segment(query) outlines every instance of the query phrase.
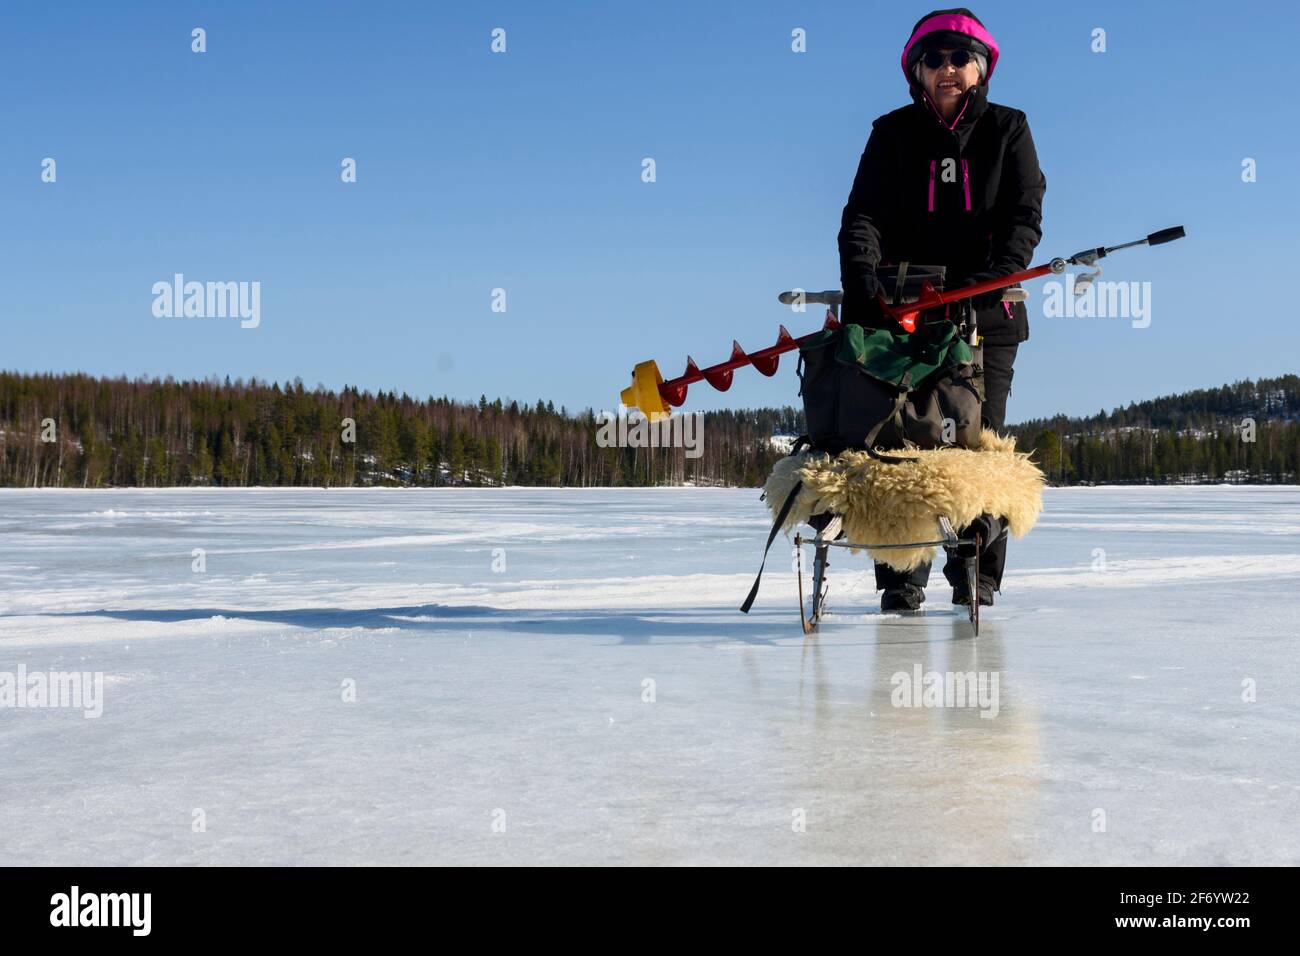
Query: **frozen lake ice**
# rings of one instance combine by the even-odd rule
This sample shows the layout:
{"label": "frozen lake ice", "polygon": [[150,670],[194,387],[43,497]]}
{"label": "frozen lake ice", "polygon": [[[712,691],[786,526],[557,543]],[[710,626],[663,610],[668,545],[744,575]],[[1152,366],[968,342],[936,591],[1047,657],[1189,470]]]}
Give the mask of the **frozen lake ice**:
{"label": "frozen lake ice", "polygon": [[[1300,613],[1300,487],[1049,489],[1045,517],[1026,540],[1011,542],[1008,579],[975,640],[935,572],[924,614],[880,615],[865,556],[833,556],[828,616],[819,635],[801,635],[793,574],[779,538],[754,613],[738,614],[769,524],[756,491],[695,489],[0,490],[0,674],[102,673],[102,716],[87,719],[77,707],[0,707],[0,864],[763,863],[982,864],[1300,864]],[[895,706],[929,674],[986,676],[997,695],[958,706]]]}

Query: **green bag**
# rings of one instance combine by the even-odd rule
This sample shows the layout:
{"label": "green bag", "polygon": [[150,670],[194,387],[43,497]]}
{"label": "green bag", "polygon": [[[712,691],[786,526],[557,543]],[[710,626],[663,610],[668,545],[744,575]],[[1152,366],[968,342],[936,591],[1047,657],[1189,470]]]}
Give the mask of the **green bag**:
{"label": "green bag", "polygon": [[816,448],[835,454],[849,448],[874,452],[874,448],[897,449],[906,441],[924,449],[951,445],[975,448],[979,439],[984,392],[981,350],[963,341],[951,321],[941,320],[921,325],[914,334],[850,324],[818,334],[801,344],[799,373],[809,439]]}

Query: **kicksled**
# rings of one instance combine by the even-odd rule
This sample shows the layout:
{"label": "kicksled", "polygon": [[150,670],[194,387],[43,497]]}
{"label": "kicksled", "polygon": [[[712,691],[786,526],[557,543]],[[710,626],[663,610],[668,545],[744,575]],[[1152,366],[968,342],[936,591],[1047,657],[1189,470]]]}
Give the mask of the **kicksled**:
{"label": "kicksled", "polygon": [[[938,539],[928,541],[893,544],[869,544],[844,540],[841,515],[831,515],[811,540],[796,532],[794,539],[800,612],[803,633],[808,636],[817,630],[825,607],[829,587],[827,571],[830,565],[829,556],[832,546],[854,550],[883,550],[942,546],[949,555],[963,559],[967,587],[969,619],[975,636],[979,634],[980,621],[978,592],[979,570],[979,555],[983,543],[978,533],[969,538],[960,538],[947,517],[939,517],[937,523]],[[802,550],[805,545],[812,545],[814,550],[811,581],[810,602],[805,600]]]}

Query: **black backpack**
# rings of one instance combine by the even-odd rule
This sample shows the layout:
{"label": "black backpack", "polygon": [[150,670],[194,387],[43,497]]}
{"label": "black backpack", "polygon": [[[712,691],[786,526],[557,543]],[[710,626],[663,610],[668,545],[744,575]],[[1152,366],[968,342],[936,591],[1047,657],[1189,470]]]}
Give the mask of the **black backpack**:
{"label": "black backpack", "polygon": [[944,318],[919,324],[914,334],[849,324],[817,334],[800,345],[799,373],[808,437],[813,448],[833,455],[850,448],[876,455],[874,448],[899,449],[905,441],[926,449],[950,445],[971,448],[978,445],[984,392],[981,348],[967,345],[952,322]]}

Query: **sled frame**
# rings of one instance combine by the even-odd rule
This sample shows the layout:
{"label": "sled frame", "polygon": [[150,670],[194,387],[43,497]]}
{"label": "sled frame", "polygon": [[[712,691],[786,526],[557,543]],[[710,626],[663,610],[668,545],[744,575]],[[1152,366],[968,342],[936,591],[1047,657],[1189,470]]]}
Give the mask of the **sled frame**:
{"label": "sled frame", "polygon": [[[964,545],[974,545],[974,555],[964,559],[969,599],[968,613],[974,636],[979,634],[979,603],[978,594],[980,537],[960,538],[947,517],[939,516],[936,529],[941,537],[934,540],[894,544],[869,544],[839,540],[842,529],[842,516],[834,515],[813,538],[806,538],[798,532],[795,536],[796,566],[801,624],[804,635],[811,635],[817,630],[824,612],[828,587],[827,570],[830,565],[829,558],[830,548],[837,547],[852,549],[898,549],[941,546],[950,553]],[[814,549],[812,573],[811,604],[806,610],[803,582],[803,546],[810,544]]]}

